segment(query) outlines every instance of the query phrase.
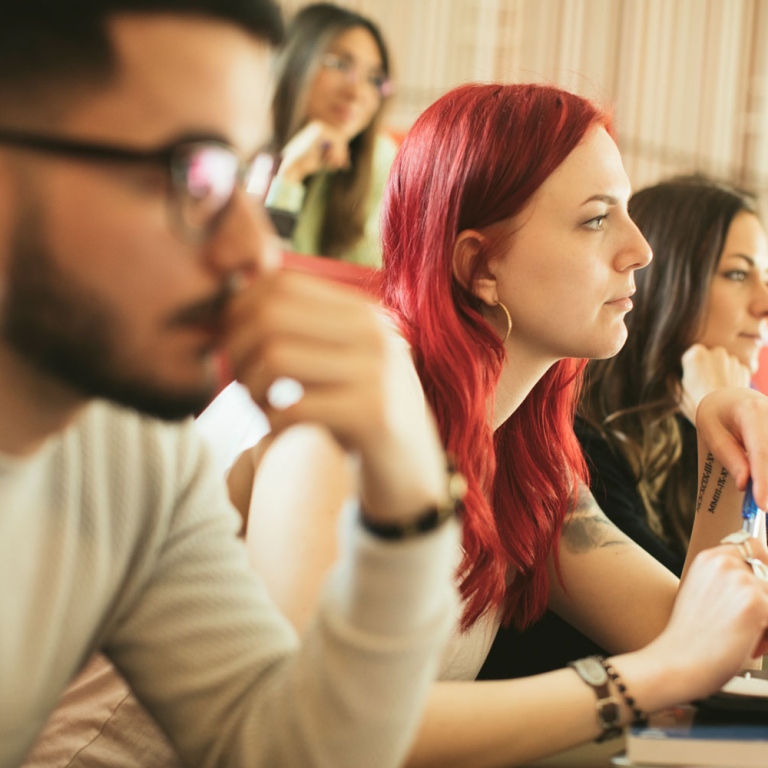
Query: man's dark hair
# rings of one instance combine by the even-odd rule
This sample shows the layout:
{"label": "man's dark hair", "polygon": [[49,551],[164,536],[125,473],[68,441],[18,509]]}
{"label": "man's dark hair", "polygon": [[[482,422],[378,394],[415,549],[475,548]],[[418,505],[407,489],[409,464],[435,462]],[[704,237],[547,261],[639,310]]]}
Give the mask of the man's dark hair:
{"label": "man's dark hair", "polygon": [[118,14],[141,13],[165,13],[206,17],[230,22],[276,46],[283,40],[283,25],[280,9],[273,0],[19,0],[3,1],[0,7],[0,115],[4,106],[13,108],[14,102],[31,100],[42,91],[66,84],[98,85],[107,83],[115,74],[115,58],[109,39],[105,21]]}

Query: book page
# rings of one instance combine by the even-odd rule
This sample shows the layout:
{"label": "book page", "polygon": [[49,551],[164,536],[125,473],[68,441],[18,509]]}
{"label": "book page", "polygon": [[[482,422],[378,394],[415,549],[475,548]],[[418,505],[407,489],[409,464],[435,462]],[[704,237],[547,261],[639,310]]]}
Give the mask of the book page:
{"label": "book page", "polygon": [[733,678],[721,688],[721,693],[725,693],[753,697],[763,697],[768,698],[768,679],[763,679],[746,673],[742,676],[737,676]]}

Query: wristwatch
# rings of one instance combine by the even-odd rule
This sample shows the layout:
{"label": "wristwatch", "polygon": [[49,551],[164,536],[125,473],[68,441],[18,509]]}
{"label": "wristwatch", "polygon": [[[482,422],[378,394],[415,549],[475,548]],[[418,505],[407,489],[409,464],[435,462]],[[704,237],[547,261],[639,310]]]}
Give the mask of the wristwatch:
{"label": "wristwatch", "polygon": [[601,656],[591,656],[571,662],[567,665],[574,669],[584,682],[593,688],[597,697],[596,709],[602,733],[595,741],[600,742],[621,735],[622,729],[620,725],[621,711],[620,700],[610,693],[608,673],[603,666]]}

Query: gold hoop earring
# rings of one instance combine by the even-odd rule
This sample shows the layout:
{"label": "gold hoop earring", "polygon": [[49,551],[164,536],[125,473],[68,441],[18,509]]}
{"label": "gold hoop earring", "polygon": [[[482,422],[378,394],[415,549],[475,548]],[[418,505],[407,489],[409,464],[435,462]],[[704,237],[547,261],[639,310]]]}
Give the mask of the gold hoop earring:
{"label": "gold hoop earring", "polygon": [[506,307],[502,302],[497,300],[496,304],[501,307],[503,311],[506,316],[507,324],[507,330],[505,335],[503,339],[503,344],[507,341],[511,333],[513,324],[510,313]]}

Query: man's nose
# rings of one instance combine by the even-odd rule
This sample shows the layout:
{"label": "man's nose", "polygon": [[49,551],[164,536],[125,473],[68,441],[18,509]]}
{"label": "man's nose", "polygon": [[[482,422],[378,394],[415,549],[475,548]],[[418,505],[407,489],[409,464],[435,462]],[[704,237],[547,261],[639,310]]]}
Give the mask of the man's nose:
{"label": "man's nose", "polygon": [[225,212],[205,246],[205,260],[213,269],[229,276],[238,274],[247,279],[252,279],[261,275],[269,274],[279,267],[281,259],[276,233],[263,206],[239,188],[234,194]]}

